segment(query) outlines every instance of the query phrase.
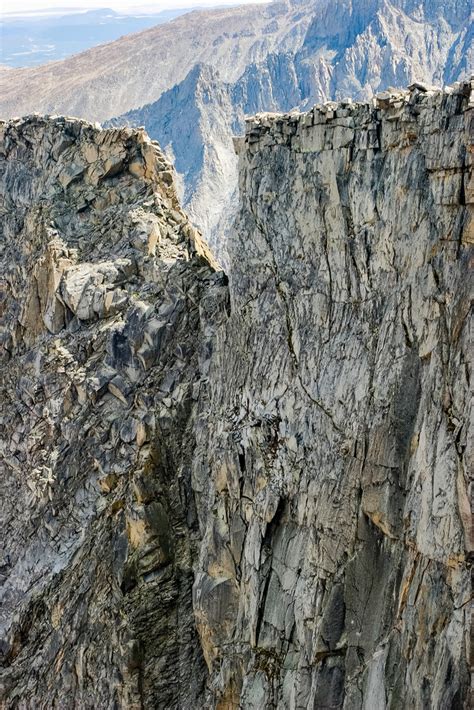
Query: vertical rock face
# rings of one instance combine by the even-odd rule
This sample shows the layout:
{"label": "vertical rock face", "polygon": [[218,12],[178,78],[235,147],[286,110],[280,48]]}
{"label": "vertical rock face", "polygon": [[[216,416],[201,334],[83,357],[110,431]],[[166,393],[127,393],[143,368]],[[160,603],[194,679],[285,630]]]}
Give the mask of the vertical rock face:
{"label": "vertical rock face", "polygon": [[102,131],[79,121],[35,117],[0,125],[1,236],[3,289],[2,328],[2,539],[0,564],[2,664],[1,707],[175,707],[185,707],[191,697],[199,706],[205,682],[205,665],[195,629],[192,607],[192,563],[199,535],[190,482],[190,465],[194,446],[193,405],[209,357],[207,323],[226,291],[204,254],[205,250],[177,203],[169,164],[145,134],[128,130]]}
{"label": "vertical rock face", "polygon": [[459,708],[467,706],[468,683],[469,520],[467,445],[469,386],[467,334],[469,245],[473,242],[472,113],[467,84],[448,93],[400,92],[379,97],[376,106],[331,103],[301,115],[259,116],[249,123],[240,158],[240,212],[231,241],[231,316],[218,332],[210,373],[211,399],[203,414],[193,472],[203,539],[194,590],[196,620],[210,674],[210,705],[222,708]]}
{"label": "vertical rock face", "polygon": [[178,205],[169,163],[143,132],[130,129],[101,130],[78,120],[32,117],[0,125],[0,183],[2,291],[2,436],[1,701],[6,708],[331,708],[355,709],[464,708],[468,700],[469,501],[467,412],[469,389],[467,330],[469,246],[473,241],[472,122],[471,84],[442,93],[414,90],[380,95],[376,104],[326,104],[303,114],[257,115],[239,144],[241,206],[230,245],[231,289]]}

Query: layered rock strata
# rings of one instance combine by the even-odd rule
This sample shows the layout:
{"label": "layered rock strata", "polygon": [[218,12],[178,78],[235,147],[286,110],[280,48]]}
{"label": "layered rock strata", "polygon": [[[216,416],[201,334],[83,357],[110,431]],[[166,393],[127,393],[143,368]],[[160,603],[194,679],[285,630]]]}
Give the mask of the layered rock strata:
{"label": "layered rock strata", "polygon": [[238,139],[241,205],[230,244],[231,281],[229,285],[177,204],[170,165],[142,131],[103,129],[69,119],[33,117],[0,125],[2,265],[4,275],[2,408],[4,473],[2,477],[2,701],[5,707],[286,708],[464,708],[469,700],[470,535],[468,406],[470,389],[468,340],[469,258],[473,237],[472,86],[468,82],[446,92],[406,91],[380,95],[375,104],[325,104],[303,114],[260,115],[248,123],[245,139]]}

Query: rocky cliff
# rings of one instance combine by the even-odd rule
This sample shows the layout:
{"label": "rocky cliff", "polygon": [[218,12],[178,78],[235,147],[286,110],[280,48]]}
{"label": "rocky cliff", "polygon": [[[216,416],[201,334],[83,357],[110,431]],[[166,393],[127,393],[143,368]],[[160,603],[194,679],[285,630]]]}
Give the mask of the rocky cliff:
{"label": "rocky cliff", "polygon": [[196,620],[211,678],[211,706],[255,708],[467,708],[470,586],[469,424],[468,271],[474,237],[472,155],[473,103],[468,84],[448,93],[399,92],[379,97],[375,106],[348,103],[326,104],[304,114],[261,116],[249,122],[244,143],[239,141],[241,206],[230,245],[231,279],[231,315],[218,332],[210,374],[212,385],[209,412],[201,429],[192,473],[203,537],[194,590]]}
{"label": "rocky cliff", "polygon": [[2,124],[0,140],[3,292],[3,436],[2,701],[6,707],[314,708],[377,709],[467,708],[469,681],[468,607],[470,538],[468,409],[470,386],[468,340],[469,248],[473,241],[472,86],[466,83],[444,92],[401,91],[380,96],[375,104],[329,103],[302,114],[258,115],[238,142],[241,204],[230,244],[231,279],[229,285],[177,204],[170,165],[142,131],[102,129],[77,121],[34,117]]}
{"label": "rocky cliff", "polygon": [[474,27],[470,0],[336,0],[277,0],[265,4],[189,13],[171,22],[93,49],[73,57],[39,67],[0,72],[0,118],[6,118],[35,111],[73,115],[90,120],[112,120],[114,125],[144,126],[151,137],[167,148],[182,180],[184,205],[195,225],[203,231],[222,263],[229,267],[224,241],[237,206],[237,175],[231,135],[243,132],[243,117],[261,111],[305,110],[316,102],[348,98],[366,100],[391,86],[404,86],[416,81],[439,86],[464,78],[474,67]]}
{"label": "rocky cliff", "polygon": [[93,707],[108,708],[153,707],[186,707],[191,697],[199,705],[205,682],[205,667],[195,628],[192,606],[193,567],[200,540],[190,476],[195,437],[193,402],[208,365],[214,311],[225,309],[226,288],[176,200],[171,167],[142,131],[102,130],[75,120],[32,117],[0,126],[1,231],[3,292],[2,323],[2,553],[1,564],[2,707]]}

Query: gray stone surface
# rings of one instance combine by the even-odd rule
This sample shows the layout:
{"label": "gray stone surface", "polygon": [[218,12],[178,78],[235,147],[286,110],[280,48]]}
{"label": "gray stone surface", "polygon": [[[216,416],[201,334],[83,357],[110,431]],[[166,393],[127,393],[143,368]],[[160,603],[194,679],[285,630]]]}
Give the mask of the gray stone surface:
{"label": "gray stone surface", "polygon": [[194,445],[193,408],[208,357],[207,314],[223,308],[227,291],[192,226],[180,209],[172,183],[172,168],[144,133],[126,129],[104,131],[77,120],[32,117],[0,125],[1,262],[3,280],[1,410],[2,428],[0,614],[2,662],[0,700],[1,707],[48,708],[186,707],[191,697],[199,706],[206,675],[192,611],[193,562],[200,539],[190,483],[190,468]]}
{"label": "gray stone surface", "polygon": [[346,103],[319,105],[308,113],[257,117],[248,122],[245,140],[240,146],[240,211],[229,243],[231,315],[218,332],[216,355],[211,363],[211,403],[204,408],[193,472],[203,539],[194,590],[195,616],[211,678],[208,703],[217,707],[391,709],[468,707],[471,530],[469,480],[471,445],[469,437],[469,268],[473,238],[473,88],[467,83],[445,93],[418,88],[382,96],[371,105]]}
{"label": "gray stone surface", "polygon": [[229,285],[177,203],[170,164],[143,132],[130,129],[105,130],[71,119],[32,117],[0,125],[0,208],[2,216],[2,435],[1,700],[5,708],[236,708],[453,709],[468,707],[469,682],[470,516],[468,408],[470,391],[468,337],[469,259],[473,238],[472,85],[467,82],[443,93],[423,87],[383,94],[371,104],[329,103],[302,114],[260,115],[247,123],[245,140],[238,141],[241,202],[229,249],[231,276]]}

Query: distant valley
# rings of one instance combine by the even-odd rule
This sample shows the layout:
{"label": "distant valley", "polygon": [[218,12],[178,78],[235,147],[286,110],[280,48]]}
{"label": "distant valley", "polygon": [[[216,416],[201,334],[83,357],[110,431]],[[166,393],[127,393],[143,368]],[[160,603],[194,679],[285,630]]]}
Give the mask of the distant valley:
{"label": "distant valley", "polygon": [[30,15],[10,15],[4,14],[0,21],[0,30],[2,42],[1,53],[1,64],[12,67],[26,67],[40,65],[46,62],[63,59],[100,44],[110,42],[124,35],[137,32],[166,22],[188,11],[187,9],[164,10],[156,13],[140,14],[119,13],[105,8],[101,9],[63,14],[59,12],[53,16],[48,14]]}

